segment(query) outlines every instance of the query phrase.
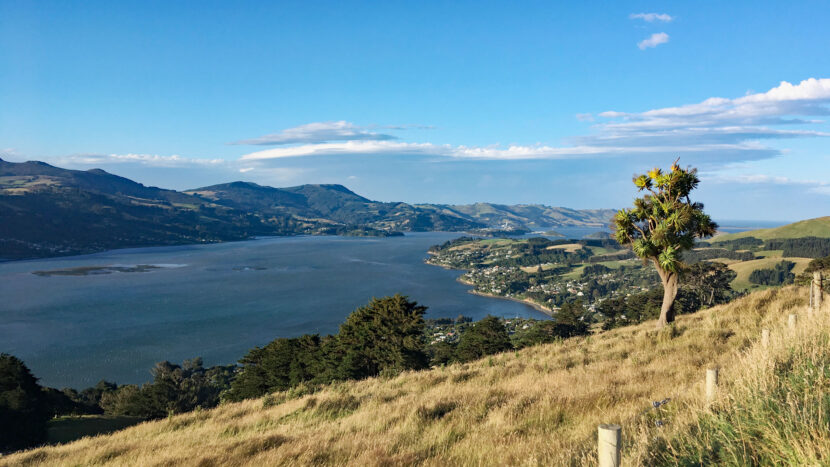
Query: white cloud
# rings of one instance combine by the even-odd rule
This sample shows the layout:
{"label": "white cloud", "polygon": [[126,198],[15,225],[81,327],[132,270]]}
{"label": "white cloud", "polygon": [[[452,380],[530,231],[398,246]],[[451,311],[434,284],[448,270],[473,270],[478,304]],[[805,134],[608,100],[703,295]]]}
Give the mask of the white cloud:
{"label": "white cloud", "polygon": [[159,167],[213,166],[221,165],[227,163],[227,161],[220,159],[189,158],[178,155],[171,155],[167,156],[151,154],[75,154],[59,158],[60,162],[69,164],[92,165],[119,163],[134,163],[148,166]]}
{"label": "white cloud", "polygon": [[830,79],[820,79],[810,78],[796,85],[784,82],[764,93],[756,93],[733,99],[717,97],[709,98],[699,103],[680,106],[655,109],[640,113],[631,113],[611,111],[599,113],[600,117],[623,120],[618,124],[612,126],[617,129],[632,129],[636,128],[665,129],[696,127],[709,127],[731,125],[751,125],[796,123],[800,124],[821,122],[787,118],[822,115],[830,115],[827,105],[830,101]]}
{"label": "white cloud", "polygon": [[663,32],[658,33],[653,33],[650,37],[639,42],[637,45],[642,51],[648,48],[653,48],[661,44],[669,42],[669,35]]}
{"label": "white cloud", "polygon": [[544,159],[560,159],[577,157],[582,155],[611,152],[610,148],[568,147],[561,148],[543,145],[513,145],[506,147],[496,146],[468,146],[440,145],[429,143],[416,143],[377,141],[351,141],[342,143],[304,145],[285,148],[276,148],[248,154],[241,157],[242,161],[249,162],[307,156],[364,155],[414,155],[447,157],[463,159],[488,159],[511,160]]}
{"label": "white cloud", "polygon": [[[769,146],[761,141],[824,137],[830,136],[825,128],[816,126],[824,123],[807,117],[830,114],[830,79],[810,79],[794,84],[783,82],[766,92],[751,94],[732,99],[715,97],[693,104],[653,109],[638,113],[607,111],[596,115],[599,119],[593,126],[593,134],[571,138],[568,145],[557,146],[544,144],[475,146],[389,141],[362,140],[286,146],[251,153],[240,157],[245,164],[268,165],[263,161],[274,161],[286,158],[313,156],[355,156],[359,155],[424,156],[472,160],[519,160],[593,158],[658,154],[683,154],[686,160],[716,164],[722,164],[771,158],[784,154],[786,150]],[[582,114],[578,117],[585,122],[594,119],[592,115]],[[815,128],[803,128],[809,124]]]}
{"label": "white cloud", "polygon": [[807,180],[795,179],[787,177],[763,174],[738,174],[734,175],[708,174],[702,174],[702,178],[707,182],[720,183],[754,184],[767,185],[775,185],[800,187],[811,193],[830,195],[830,182],[818,180]]}
{"label": "white cloud", "polygon": [[[278,133],[271,134],[256,138],[239,141],[233,144],[254,145],[316,144],[337,141],[381,141],[398,139],[394,136],[372,131],[367,127],[360,127],[344,120],[334,122],[316,122],[282,130]],[[401,126],[390,126],[385,128],[398,130],[415,127],[408,125]]]}
{"label": "white cloud", "polygon": [[4,149],[0,149],[0,159],[6,159],[17,160],[22,158],[22,154],[21,154],[14,148],[6,148]]}
{"label": "white cloud", "polygon": [[674,18],[668,14],[662,13],[638,13],[636,14],[630,14],[629,17],[631,19],[641,19],[647,22],[653,22],[657,21],[664,22],[671,22]]}
{"label": "white cloud", "polygon": [[583,145],[556,147],[547,145],[471,146],[438,145],[430,143],[381,142],[353,142],[298,146],[287,148],[276,148],[248,154],[241,157],[241,162],[257,162],[295,157],[318,156],[373,155],[403,156],[407,155],[434,156],[473,160],[523,160],[546,159],[571,159],[583,157],[602,157],[629,154],[696,152],[740,152],[746,150],[764,149],[750,144],[712,144],[680,147],[669,145],[647,145],[637,146],[625,145],[626,141],[620,141],[621,145]]}
{"label": "white cloud", "polygon": [[304,176],[314,171],[306,168],[290,167],[257,167],[254,171],[254,167],[248,167],[246,173],[250,172],[256,181],[263,184],[275,184],[297,183]]}

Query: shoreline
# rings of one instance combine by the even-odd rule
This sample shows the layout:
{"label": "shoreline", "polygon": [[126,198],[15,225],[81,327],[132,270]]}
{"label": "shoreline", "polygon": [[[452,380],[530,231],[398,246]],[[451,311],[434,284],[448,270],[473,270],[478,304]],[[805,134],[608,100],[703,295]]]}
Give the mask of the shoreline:
{"label": "shoreline", "polygon": [[[512,301],[524,304],[552,318],[553,316],[553,311],[539,304],[526,299],[510,297],[500,296],[478,291],[473,288],[468,290],[468,293],[479,296]],[[474,287],[474,284],[464,280],[460,276],[456,281],[468,286]]]}
{"label": "shoreline", "polygon": [[522,299],[510,297],[499,296],[485,293],[477,291],[474,289],[469,289],[468,293],[479,296],[485,297],[512,301],[524,304],[544,314],[549,317],[553,318],[552,310],[550,310],[536,303],[526,299]]}
{"label": "shoreline", "polygon": [[[472,288],[467,290],[468,293],[479,296],[498,299],[507,300],[523,304],[552,318],[553,316],[553,311],[541,305],[530,300],[517,298],[494,295],[475,290],[475,284],[464,280],[462,275],[455,280],[461,283]],[[429,263],[426,259],[424,263],[431,266],[440,267],[447,270],[469,272],[465,269],[459,269],[440,264]],[[430,256],[434,256],[437,254],[429,251],[427,252]]]}

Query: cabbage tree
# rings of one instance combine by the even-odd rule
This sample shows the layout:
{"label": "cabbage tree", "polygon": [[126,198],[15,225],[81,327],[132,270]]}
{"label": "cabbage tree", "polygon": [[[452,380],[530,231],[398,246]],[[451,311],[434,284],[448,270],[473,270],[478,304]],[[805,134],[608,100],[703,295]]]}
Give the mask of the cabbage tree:
{"label": "cabbage tree", "polygon": [[682,253],[693,248],[695,239],[710,237],[716,232],[717,226],[703,210],[704,204],[690,201],[690,194],[700,183],[696,169],[679,167],[676,160],[667,173],[658,168],[634,177],[633,182],[643,196],[635,199],[633,208],[618,211],[614,219],[615,238],[620,244],[629,248],[645,262],[653,263],[660,277],[664,290],[661,312],[657,325],[658,330],[674,320],[672,307],[678,291],[678,280],[684,268]]}

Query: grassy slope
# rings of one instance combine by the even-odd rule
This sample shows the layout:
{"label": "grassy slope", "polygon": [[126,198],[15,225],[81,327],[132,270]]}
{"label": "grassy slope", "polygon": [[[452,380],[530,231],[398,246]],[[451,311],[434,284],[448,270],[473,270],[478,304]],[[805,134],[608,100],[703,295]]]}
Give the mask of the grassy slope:
{"label": "grassy slope", "polygon": [[783,260],[794,262],[796,265],[792,271],[796,276],[800,274],[805,270],[811,259],[807,258],[791,258],[770,257],[749,261],[731,263],[727,266],[736,272],[737,276],[731,284],[732,288],[740,291],[747,290],[754,287],[760,287],[756,284],[749,283],[749,277],[752,272],[758,269],[770,269]]}
{"label": "grassy slope", "polygon": [[580,278],[582,273],[586,266],[596,264],[605,266],[611,269],[617,269],[624,265],[627,266],[635,266],[642,263],[640,260],[632,259],[627,260],[605,261],[593,263],[586,263],[576,267],[568,273],[562,274],[563,279],[575,280]]}
{"label": "grassy slope", "polygon": [[731,234],[722,234],[715,237],[711,240],[713,242],[731,240],[748,237],[755,237],[763,240],[772,239],[796,238],[812,236],[826,238],[830,237],[830,216],[826,216],[797,222],[776,228],[755,230]]}
{"label": "grassy slope", "polygon": [[[779,330],[788,313],[804,308],[807,292],[792,287],[759,292],[729,304],[679,318],[675,326],[658,334],[649,323],[494,356],[473,363],[331,386],[311,395],[282,394],[141,424],[113,434],[85,439],[61,446],[39,448],[0,459],[0,465],[35,464],[50,465],[107,464],[162,465],[244,465],[309,464],[394,465],[398,464],[449,465],[511,464],[550,465],[594,463],[594,442],[597,423],[616,422],[627,425],[625,456],[633,462],[642,462],[654,437],[645,427],[654,425],[643,414],[652,401],[672,397],[671,407],[693,406],[699,399],[704,368],[717,363],[727,381],[744,370],[738,355],[753,345],[763,326]],[[688,426],[678,422],[677,430]]]}
{"label": "grassy slope", "polygon": [[756,344],[739,355],[734,367],[742,369],[722,381],[718,398],[707,411],[699,400],[677,405],[661,416],[669,418],[668,429],[645,427],[640,432],[641,439],[629,448],[629,458],[639,459],[645,465],[827,465],[830,458],[830,391],[830,303],[826,302],[819,314],[799,313],[799,323],[795,330],[786,330],[781,327],[772,328],[768,349]]}

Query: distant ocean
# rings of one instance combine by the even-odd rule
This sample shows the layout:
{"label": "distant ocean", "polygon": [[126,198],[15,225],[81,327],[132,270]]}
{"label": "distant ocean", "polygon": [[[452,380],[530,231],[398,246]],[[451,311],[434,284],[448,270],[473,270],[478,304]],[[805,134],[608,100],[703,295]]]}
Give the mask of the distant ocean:
{"label": "distant ocean", "polygon": [[742,220],[718,220],[714,220],[718,223],[720,231],[728,233],[735,233],[749,230],[764,229],[777,227],[791,223],[790,221],[764,221]]}

